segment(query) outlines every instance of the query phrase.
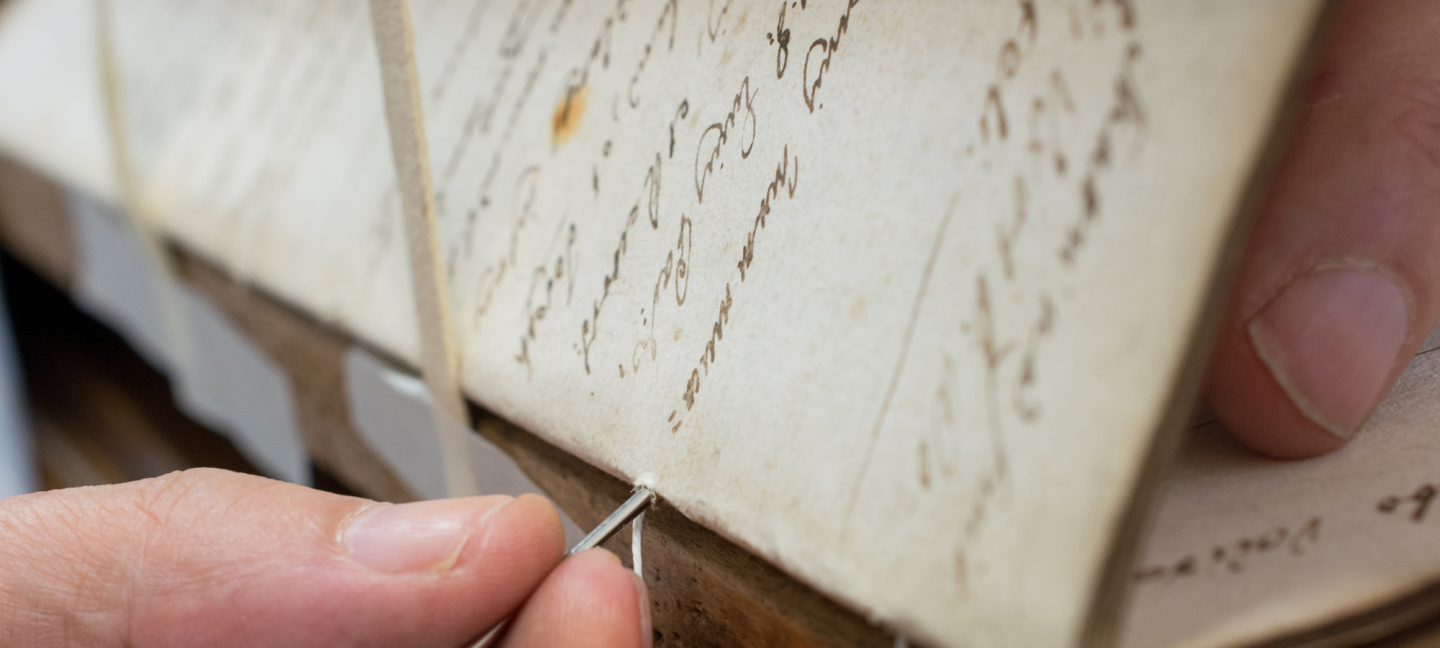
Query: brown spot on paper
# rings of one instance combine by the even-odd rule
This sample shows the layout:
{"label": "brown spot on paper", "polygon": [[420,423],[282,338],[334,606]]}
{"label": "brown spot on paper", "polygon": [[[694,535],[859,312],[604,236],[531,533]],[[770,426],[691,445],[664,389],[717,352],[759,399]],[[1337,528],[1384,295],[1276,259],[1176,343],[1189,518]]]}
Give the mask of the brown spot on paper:
{"label": "brown spot on paper", "polygon": [[578,132],[588,101],[590,93],[589,86],[582,86],[572,91],[568,92],[552,116],[552,144],[557,147],[562,146],[570,140]]}

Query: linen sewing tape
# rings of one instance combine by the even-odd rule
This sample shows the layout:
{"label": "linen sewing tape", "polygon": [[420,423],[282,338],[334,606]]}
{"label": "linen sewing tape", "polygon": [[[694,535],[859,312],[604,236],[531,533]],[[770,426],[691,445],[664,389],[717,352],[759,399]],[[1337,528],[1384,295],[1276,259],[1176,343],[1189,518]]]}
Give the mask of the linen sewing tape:
{"label": "linen sewing tape", "polygon": [[448,294],[440,258],[431,175],[429,168],[418,77],[414,56],[414,39],[408,3],[404,0],[370,0],[369,5],[381,72],[386,117],[400,194],[420,341],[420,366],[434,407],[435,433],[439,437],[449,495],[453,497],[475,494],[475,483],[464,444],[468,418],[459,384],[459,357],[450,323]]}
{"label": "linen sewing tape", "polygon": [[115,19],[110,0],[95,0],[96,35],[106,123],[111,146],[112,163],[120,193],[122,210],[141,243],[146,261],[159,279],[156,283],[167,356],[174,379],[183,379],[184,372],[193,366],[195,353],[193,336],[186,316],[173,261],[165,252],[158,228],[158,217],[144,203],[133,166],[122,83],[115,43]]}

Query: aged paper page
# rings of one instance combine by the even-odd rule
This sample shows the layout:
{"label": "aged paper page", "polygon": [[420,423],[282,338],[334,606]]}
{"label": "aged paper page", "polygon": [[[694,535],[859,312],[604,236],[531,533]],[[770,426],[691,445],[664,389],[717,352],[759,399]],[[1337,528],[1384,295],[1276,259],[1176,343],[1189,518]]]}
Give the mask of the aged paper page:
{"label": "aged paper page", "polygon": [[1365,429],[1349,445],[1332,455],[1299,463],[1263,459],[1234,442],[1217,422],[1195,429],[1164,495],[1156,526],[1133,576],[1134,587],[1125,643],[1132,648],[1170,646],[1205,647],[1248,645],[1319,627],[1397,600],[1440,581],[1440,546],[1435,542],[1440,506],[1432,507],[1440,491],[1435,469],[1440,458],[1440,331],[1436,330]]}
{"label": "aged paper page", "polygon": [[412,4],[443,243],[448,246],[457,331],[465,346],[466,386],[480,401],[570,450],[633,481],[649,483],[679,508],[891,627],[945,645],[1054,646],[1074,643],[1116,521],[1179,367],[1240,193],[1317,6],[1313,3],[869,2],[416,2]]}
{"label": "aged paper page", "polygon": [[[412,3],[440,229],[468,395],[613,474],[651,485],[676,507],[883,624],[941,645],[1058,646],[1074,644],[1142,458],[1177,378],[1233,215],[1319,4],[1311,0],[1275,2],[898,2],[423,0]],[[413,363],[419,349],[371,33],[361,0],[211,2],[116,0],[115,33],[133,160],[145,206],[178,242],[305,310]]]}
{"label": "aged paper page", "polygon": [[0,11],[0,95],[0,150],[108,204],[117,205],[120,201],[102,95],[96,33],[94,0],[11,0]]}
{"label": "aged paper page", "polygon": [[363,0],[196,2],[188,0],[113,0],[115,56],[120,72],[133,166],[142,205],[170,236],[244,280],[259,284],[275,295],[398,356],[415,360],[419,349],[400,210],[368,10]]}

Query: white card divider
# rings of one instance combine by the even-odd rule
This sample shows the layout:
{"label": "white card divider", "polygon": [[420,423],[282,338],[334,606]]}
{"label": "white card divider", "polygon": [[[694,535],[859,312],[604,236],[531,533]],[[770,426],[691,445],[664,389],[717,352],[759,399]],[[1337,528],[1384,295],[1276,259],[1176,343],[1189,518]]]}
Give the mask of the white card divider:
{"label": "white card divider", "polygon": [[295,483],[309,485],[311,480],[306,449],[298,426],[292,386],[286,373],[241,331],[202,293],[186,286],[179,292],[195,346],[188,363],[173,374],[177,404],[193,418],[215,429],[225,431],[238,448],[254,463],[271,476]]}
{"label": "white card divider", "polygon": [[31,433],[24,395],[24,384],[7,307],[0,293],[0,498],[32,492],[39,488],[39,481],[35,465]]}
{"label": "white card divider", "polygon": [[356,430],[397,474],[404,483],[419,496],[425,499],[443,498],[448,495],[439,440],[429,432],[434,426],[428,392],[423,381],[417,377],[394,370],[372,354],[358,347],[353,347],[346,353],[344,370],[349,414]]}
{"label": "white card divider", "polygon": [[[428,388],[419,377],[394,368],[358,345],[347,352],[345,360],[345,377],[349,414],[358,433],[398,475],[401,480],[424,499],[447,497],[448,493],[442,450],[438,437],[431,433],[435,426]],[[511,457],[488,440],[471,430],[464,430],[465,450],[475,479],[474,491],[483,494],[501,494],[515,496],[527,493],[546,494],[519,467]],[[564,512],[559,511],[569,547],[585,535]]]}
{"label": "white card divider", "polygon": [[180,285],[169,272],[169,266],[154,258],[147,242],[132,220],[114,208],[75,192],[67,192],[68,215],[75,240],[77,267],[74,296],[79,304],[119,333],[146,361],[169,376],[178,406],[193,418],[227,435],[252,462],[274,477],[297,483],[309,483],[308,459],[298,427],[290,382],[287,375],[202,294]]}
{"label": "white card divider", "polygon": [[122,212],[78,192],[69,191],[65,194],[77,263],[73,295],[80,305],[118,332],[145,360],[158,369],[170,373],[175,364],[174,351],[163,310],[170,279],[162,266],[152,261],[141,234]]}

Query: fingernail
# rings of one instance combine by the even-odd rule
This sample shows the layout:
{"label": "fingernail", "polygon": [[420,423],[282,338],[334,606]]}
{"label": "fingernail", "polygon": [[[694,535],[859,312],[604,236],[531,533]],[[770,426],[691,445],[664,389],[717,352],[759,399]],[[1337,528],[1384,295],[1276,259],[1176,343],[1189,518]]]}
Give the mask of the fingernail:
{"label": "fingernail", "polygon": [[1388,389],[1388,380],[1408,334],[1409,306],[1404,293],[1388,276],[1377,271],[1358,269],[1320,271],[1295,280],[1249,322],[1249,331],[1255,350],[1299,410],[1324,429],[1347,440],[1359,430]]}
{"label": "fingernail", "polygon": [[343,532],[343,544],[355,561],[373,570],[392,573],[443,572],[453,567],[465,543],[482,526],[483,520],[513,498],[491,496],[429,501],[373,507],[356,517]]}
{"label": "fingernail", "polygon": [[644,648],[652,648],[654,640],[650,600],[648,594],[648,589],[642,577],[632,572],[631,576],[635,582],[641,619],[641,635]]}

